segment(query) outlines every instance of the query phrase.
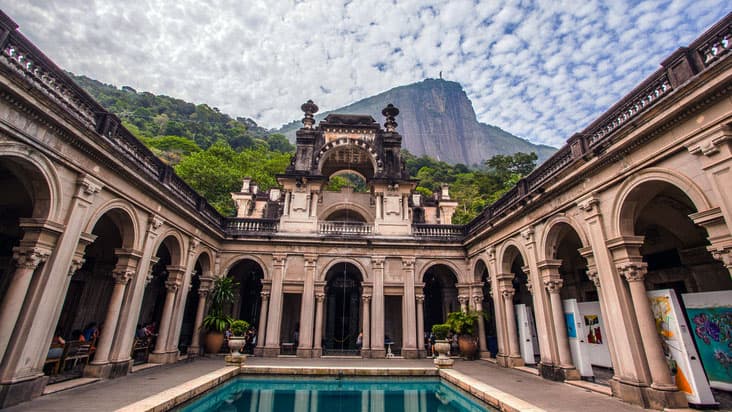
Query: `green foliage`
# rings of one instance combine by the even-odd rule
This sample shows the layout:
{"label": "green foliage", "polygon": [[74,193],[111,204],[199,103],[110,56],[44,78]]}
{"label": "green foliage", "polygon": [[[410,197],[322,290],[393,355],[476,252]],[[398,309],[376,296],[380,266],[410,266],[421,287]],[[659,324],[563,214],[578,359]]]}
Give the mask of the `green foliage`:
{"label": "green foliage", "polygon": [[331,191],[340,191],[344,187],[352,187],[354,192],[368,192],[368,188],[363,178],[356,174],[352,173],[342,173],[344,174],[334,175],[330,177],[326,190]]}
{"label": "green foliage", "polygon": [[448,324],[451,330],[458,334],[467,334],[472,335],[474,332],[475,326],[480,316],[485,316],[483,312],[473,311],[464,312],[460,311],[450,312],[448,315],[446,324]]}
{"label": "green foliage", "polygon": [[211,332],[215,332],[222,333],[229,327],[233,319],[229,316],[222,313],[209,313],[202,321],[202,327]]}
{"label": "green foliage", "polygon": [[232,318],[224,313],[225,306],[233,303],[239,285],[232,277],[219,277],[214,280],[213,287],[209,295],[211,304],[208,315],[203,319],[202,326],[210,331],[217,332],[224,332],[233,322]]}
{"label": "green foliage", "polygon": [[434,324],[432,327],[432,332],[435,336],[436,339],[441,340],[445,340],[450,330],[450,325],[445,323],[446,324]]}
{"label": "green foliage", "polygon": [[235,320],[231,322],[231,326],[230,326],[233,336],[235,336],[239,337],[244,336],[249,329],[251,325],[247,322],[243,320]]}

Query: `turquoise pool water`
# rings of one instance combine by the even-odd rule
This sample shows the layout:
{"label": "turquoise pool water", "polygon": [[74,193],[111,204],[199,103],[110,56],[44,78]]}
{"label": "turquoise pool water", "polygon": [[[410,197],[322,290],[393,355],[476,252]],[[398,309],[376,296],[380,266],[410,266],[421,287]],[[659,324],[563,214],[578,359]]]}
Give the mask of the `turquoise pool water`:
{"label": "turquoise pool water", "polygon": [[321,378],[273,377],[238,377],[175,409],[180,412],[240,411],[245,412],[391,412],[464,412],[493,411],[494,409],[447,383],[441,382],[439,378],[399,378],[325,377]]}

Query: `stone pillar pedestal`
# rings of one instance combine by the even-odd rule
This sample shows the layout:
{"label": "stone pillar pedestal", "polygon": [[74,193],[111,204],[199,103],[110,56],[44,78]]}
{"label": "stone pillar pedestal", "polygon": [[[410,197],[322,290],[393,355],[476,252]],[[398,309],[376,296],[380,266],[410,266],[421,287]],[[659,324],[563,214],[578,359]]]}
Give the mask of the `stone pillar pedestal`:
{"label": "stone pillar pedestal", "polygon": [[481,314],[478,318],[478,337],[479,349],[480,357],[490,357],[489,353],[487,349],[486,335],[485,324],[485,320],[482,315],[483,311],[482,305],[483,297],[482,295],[473,295],[473,301],[475,306],[475,310]]}
{"label": "stone pillar pedestal", "polygon": [[570,350],[566,324],[560,292],[563,282],[562,280],[558,278],[558,272],[556,277],[550,278],[544,281],[545,286],[550,296],[550,301],[552,316],[555,332],[559,361],[559,374],[554,376],[558,380],[579,380],[580,376],[573,364]]}
{"label": "stone pillar pedestal", "polygon": [[176,293],[181,285],[184,268],[168,267],[168,278],[165,283],[167,291],[160,324],[159,332],[154,350],[149,356],[149,362],[154,363],[172,363],[177,361],[177,350],[173,353],[169,353],[166,349],[167,340],[170,332]]}
{"label": "stone pillar pedestal", "polygon": [[270,295],[268,291],[262,291],[260,297],[261,295],[261,306],[260,311],[259,326],[257,330],[257,344],[254,350],[254,354],[257,356],[263,356],[263,350],[265,345],[265,341],[267,326],[267,315],[269,303],[269,297]]}
{"label": "stone pillar pedestal", "polygon": [[323,321],[323,310],[325,295],[322,291],[315,294],[316,302],[315,327],[314,334],[313,353],[313,357],[318,357],[318,358],[322,356],[322,343]]}
{"label": "stone pillar pedestal", "polygon": [[361,357],[366,358],[370,357],[370,349],[371,345],[370,332],[371,327],[370,314],[370,309],[371,295],[362,295],[363,313],[362,340]]}
{"label": "stone pillar pedestal", "polygon": [[199,295],[199,299],[195,319],[191,346],[188,353],[197,356],[200,352],[200,347],[201,327],[207,301],[210,286],[213,280],[210,276],[203,276],[201,280],[198,291]]}
{"label": "stone pillar pedestal", "polygon": [[418,355],[420,358],[425,357],[424,336],[424,301],[425,297],[422,293],[416,296],[417,312],[417,333],[418,343],[417,347],[418,351]]}
{"label": "stone pillar pedestal", "polygon": [[501,291],[504,303],[506,316],[507,329],[509,340],[509,350],[508,359],[505,360],[507,366],[511,367],[516,366],[524,366],[524,362],[521,356],[519,347],[517,326],[516,322],[515,311],[513,303],[513,297],[516,291],[511,287],[506,287]]}

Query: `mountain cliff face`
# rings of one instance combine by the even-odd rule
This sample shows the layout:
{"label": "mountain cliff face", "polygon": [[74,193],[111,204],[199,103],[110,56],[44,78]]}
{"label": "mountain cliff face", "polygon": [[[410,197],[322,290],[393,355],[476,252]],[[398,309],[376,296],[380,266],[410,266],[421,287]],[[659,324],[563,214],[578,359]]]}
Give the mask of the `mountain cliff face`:
{"label": "mountain cliff face", "polygon": [[[390,102],[400,109],[400,114],[396,119],[399,124],[397,130],[403,137],[403,146],[417,156],[426,154],[432,157],[452,164],[461,163],[468,165],[476,165],[497,154],[512,154],[516,152],[537,152],[539,163],[549,157],[557,149],[543,145],[537,145],[513,135],[495,126],[478,122],[472,104],[459,83],[435,79],[428,79],[421,82],[395,88],[375,96],[364,99],[347,106],[332,111],[319,114],[316,118],[319,122],[330,112],[361,114],[369,114],[382,124],[384,120],[381,110]],[[294,143],[295,131],[302,126],[298,120],[284,126],[276,132],[285,134]]]}

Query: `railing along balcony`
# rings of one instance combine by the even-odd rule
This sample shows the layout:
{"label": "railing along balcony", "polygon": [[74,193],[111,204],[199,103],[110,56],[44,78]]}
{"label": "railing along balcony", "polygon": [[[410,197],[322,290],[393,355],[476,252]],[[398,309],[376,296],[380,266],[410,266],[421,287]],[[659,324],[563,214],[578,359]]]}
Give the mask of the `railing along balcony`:
{"label": "railing along balcony", "polygon": [[279,221],[276,219],[263,219],[241,218],[227,218],[225,225],[227,236],[234,236],[246,234],[250,235],[258,233],[273,233],[277,231]]}
{"label": "railing along balcony", "polygon": [[325,221],[319,223],[319,234],[336,235],[363,236],[372,234],[373,230],[373,225],[367,223],[343,221]]}
{"label": "railing along balcony", "polygon": [[461,239],[465,233],[465,225],[449,225],[427,224],[414,224],[412,227],[413,236],[423,238],[454,239]]}

